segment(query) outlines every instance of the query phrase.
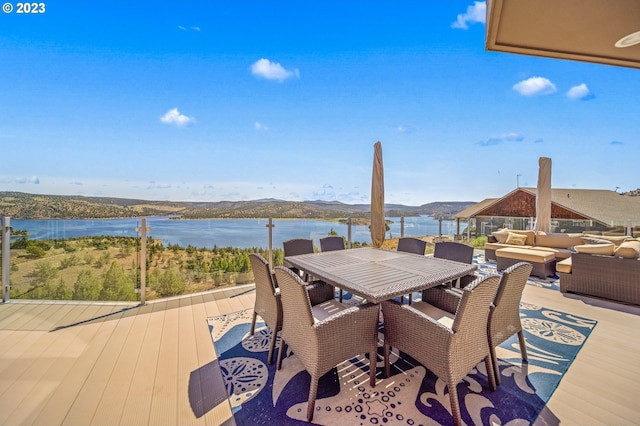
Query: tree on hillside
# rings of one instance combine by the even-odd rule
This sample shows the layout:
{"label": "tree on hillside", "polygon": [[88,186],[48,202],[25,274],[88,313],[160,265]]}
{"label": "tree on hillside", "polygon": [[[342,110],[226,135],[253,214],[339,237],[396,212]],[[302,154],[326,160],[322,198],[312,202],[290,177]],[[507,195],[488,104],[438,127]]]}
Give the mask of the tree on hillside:
{"label": "tree on hillside", "polygon": [[29,258],[38,259],[43,257],[46,255],[46,251],[42,246],[38,244],[34,244],[30,241],[25,248]]}
{"label": "tree on hillside", "polygon": [[168,268],[163,274],[159,275],[153,288],[157,293],[159,297],[167,297],[182,294],[186,287],[184,278],[180,272],[173,268]]}
{"label": "tree on hillside", "polygon": [[102,284],[99,279],[92,274],[90,270],[82,270],[78,275],[78,277],[74,285],[72,298],[75,300],[99,300],[102,289]]}
{"label": "tree on hillside", "polygon": [[100,300],[104,300],[131,301],[136,300],[136,294],[134,288],[134,281],[127,275],[122,267],[118,263],[114,261],[108,269],[103,274],[103,287],[100,293]]}
{"label": "tree on hillside", "polygon": [[33,281],[29,290],[23,295],[25,298],[38,299],[54,299],[56,287],[55,281],[58,276],[58,271],[48,262],[41,262],[36,267],[31,276],[33,277]]}
{"label": "tree on hillside", "polygon": [[58,283],[54,288],[51,295],[51,299],[56,300],[72,300],[72,291],[67,285],[61,277]]}

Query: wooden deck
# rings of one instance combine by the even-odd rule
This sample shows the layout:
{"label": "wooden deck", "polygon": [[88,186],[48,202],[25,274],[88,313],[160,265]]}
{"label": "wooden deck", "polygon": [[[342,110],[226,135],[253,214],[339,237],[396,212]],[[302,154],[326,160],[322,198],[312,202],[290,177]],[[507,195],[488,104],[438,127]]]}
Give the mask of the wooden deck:
{"label": "wooden deck", "polygon": [[[107,303],[15,301],[0,306],[0,425],[177,425],[209,425],[234,424],[216,365],[216,357],[206,321],[209,317],[253,307],[254,294],[253,285],[153,302],[144,305]],[[527,286],[523,298],[526,302],[598,320],[597,325],[536,423],[541,424],[601,424],[632,425],[640,423],[640,405],[636,401],[636,390],[640,381],[640,309],[618,306],[604,307],[590,299],[566,297],[556,291]]]}

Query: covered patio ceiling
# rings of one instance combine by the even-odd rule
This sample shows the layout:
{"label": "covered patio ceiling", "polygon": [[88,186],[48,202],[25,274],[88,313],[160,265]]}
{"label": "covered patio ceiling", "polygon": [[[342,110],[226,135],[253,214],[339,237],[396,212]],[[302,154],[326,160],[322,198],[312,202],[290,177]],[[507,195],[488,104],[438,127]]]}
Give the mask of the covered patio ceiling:
{"label": "covered patio ceiling", "polygon": [[582,61],[635,68],[640,68],[640,0],[487,0],[487,25],[486,50]]}

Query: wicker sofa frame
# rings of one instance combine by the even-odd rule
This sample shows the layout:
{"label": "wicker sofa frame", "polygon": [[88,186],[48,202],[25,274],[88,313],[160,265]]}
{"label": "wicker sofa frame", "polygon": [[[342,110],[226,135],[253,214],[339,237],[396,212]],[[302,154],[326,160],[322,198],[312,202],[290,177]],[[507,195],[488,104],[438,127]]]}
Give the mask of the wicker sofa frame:
{"label": "wicker sofa frame", "polygon": [[580,253],[572,253],[571,273],[558,272],[560,279],[560,291],[564,293],[574,293],[606,299],[640,306],[640,259],[627,259],[619,257]]}

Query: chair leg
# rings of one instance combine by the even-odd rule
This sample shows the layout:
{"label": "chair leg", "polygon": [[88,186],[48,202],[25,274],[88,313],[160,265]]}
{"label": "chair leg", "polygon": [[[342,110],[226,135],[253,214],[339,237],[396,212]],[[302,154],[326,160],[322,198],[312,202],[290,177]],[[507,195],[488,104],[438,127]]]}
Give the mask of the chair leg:
{"label": "chair leg", "polygon": [[388,378],[390,377],[390,361],[389,363],[390,355],[390,346],[385,344],[384,347],[384,359],[385,373],[385,377]]}
{"label": "chair leg", "polygon": [[342,303],[343,301],[343,289],[340,289],[339,292],[339,302]]}
{"label": "chair leg", "polygon": [[250,335],[253,336],[255,331],[255,327],[257,315],[257,311],[256,313],[254,309],[253,315],[251,327],[250,331]]}
{"label": "chair leg", "polygon": [[458,399],[457,388],[456,384],[449,383],[448,385],[450,397],[450,401],[451,409],[453,420],[453,424],[456,426],[462,426],[462,422],[459,403]]}
{"label": "chair leg", "polygon": [[488,354],[485,358],[485,365],[487,372],[489,387],[491,391],[495,391],[496,387],[495,371],[494,368],[492,360],[492,356]]}
{"label": "chair leg", "polygon": [[376,373],[377,355],[377,351],[375,350],[371,352],[370,351],[369,357],[370,355],[370,383],[371,387],[375,387],[376,379]]}
{"label": "chair leg", "polygon": [[519,341],[520,349],[523,361],[528,361],[528,359],[526,347],[526,343],[523,332],[521,329],[518,333],[518,337]]}
{"label": "chair leg", "polygon": [[307,421],[310,422],[312,421],[315,407],[315,403],[317,392],[319,378],[311,376],[311,381],[308,402],[307,417]]}
{"label": "chair leg", "polygon": [[408,299],[408,305],[411,305],[412,303],[412,293],[410,293]]}
{"label": "chair leg", "polygon": [[490,341],[489,345],[490,353],[492,364],[492,369],[495,380],[496,385],[500,385],[500,372],[496,353],[495,348]]}
{"label": "chair leg", "polygon": [[272,330],[272,334],[271,338],[270,343],[268,358],[268,364],[272,364],[273,362],[273,356],[275,348],[275,346],[277,338],[277,332],[276,330]]}
{"label": "chair leg", "polygon": [[278,355],[277,360],[277,370],[280,370],[282,365],[282,356],[284,352],[285,341],[281,336],[281,340],[280,342]]}

